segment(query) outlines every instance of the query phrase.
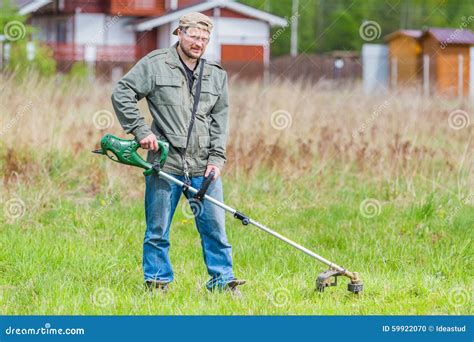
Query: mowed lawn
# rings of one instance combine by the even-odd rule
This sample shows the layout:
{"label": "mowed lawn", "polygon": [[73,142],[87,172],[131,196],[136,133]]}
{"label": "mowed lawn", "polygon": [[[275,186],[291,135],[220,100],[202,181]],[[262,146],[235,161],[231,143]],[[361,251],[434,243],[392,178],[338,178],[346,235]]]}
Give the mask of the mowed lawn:
{"label": "mowed lawn", "polygon": [[[227,214],[227,233],[233,248],[235,275],[249,281],[242,289],[243,297],[238,299],[224,293],[208,293],[203,286],[208,278],[203,261],[199,237],[184,200],[179,205],[172,225],[171,240],[171,256],[175,273],[175,281],[166,295],[151,294],[144,290],[141,265],[143,236],[145,228],[143,198],[128,194],[143,191],[144,185],[140,176],[120,187],[109,186],[92,196],[81,193],[79,184],[54,183],[49,185],[61,187],[62,196],[49,196],[42,186],[25,187],[15,193],[21,200],[19,211],[1,217],[0,252],[0,314],[73,314],[190,315],[315,314],[473,314],[473,278],[472,230],[474,226],[474,209],[451,192],[449,186],[435,186],[424,178],[414,178],[416,191],[408,191],[402,179],[397,182],[375,182],[329,164],[325,173],[310,172],[296,179],[284,178],[276,173],[254,172],[252,177],[224,175],[224,185],[227,203],[330,260],[360,274],[366,290],[357,296],[347,291],[347,278],[339,278],[339,285],[320,293],[315,291],[316,277],[326,266],[252,226],[244,226]],[[100,165],[105,168],[130,168],[105,161]],[[54,178],[59,179],[65,176],[58,171]],[[67,167],[59,164],[58,169],[67,172]]]}

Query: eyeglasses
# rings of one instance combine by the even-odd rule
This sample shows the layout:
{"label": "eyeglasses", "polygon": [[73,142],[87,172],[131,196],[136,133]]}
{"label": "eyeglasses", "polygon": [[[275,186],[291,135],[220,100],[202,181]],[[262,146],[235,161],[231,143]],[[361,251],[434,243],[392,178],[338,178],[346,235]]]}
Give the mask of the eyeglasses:
{"label": "eyeglasses", "polygon": [[205,37],[203,37],[196,35],[191,35],[185,30],[181,30],[181,32],[194,42],[196,42],[200,41],[204,44],[208,44],[210,40],[210,38],[209,36]]}

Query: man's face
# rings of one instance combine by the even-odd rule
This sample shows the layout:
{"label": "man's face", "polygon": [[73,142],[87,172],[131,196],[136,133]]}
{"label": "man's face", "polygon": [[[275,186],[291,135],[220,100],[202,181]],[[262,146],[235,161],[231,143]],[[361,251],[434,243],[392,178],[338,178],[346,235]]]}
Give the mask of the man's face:
{"label": "man's face", "polygon": [[200,58],[204,53],[208,44],[210,36],[208,31],[197,28],[188,28],[183,30],[179,29],[178,34],[179,44],[182,50],[189,58],[196,59]]}

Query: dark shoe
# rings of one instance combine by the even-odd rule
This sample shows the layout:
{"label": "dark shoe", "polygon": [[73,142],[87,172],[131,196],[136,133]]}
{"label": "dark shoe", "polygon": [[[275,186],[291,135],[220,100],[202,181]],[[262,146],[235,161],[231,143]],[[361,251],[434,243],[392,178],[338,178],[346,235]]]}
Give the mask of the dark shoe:
{"label": "dark shoe", "polygon": [[246,280],[238,279],[233,279],[228,282],[227,282],[225,286],[230,288],[234,288],[238,286],[243,285],[246,283]]}
{"label": "dark shoe", "polygon": [[154,280],[149,280],[145,282],[145,283],[147,290],[152,291],[150,292],[158,291],[164,294],[168,292],[169,287],[169,283],[164,281]]}
{"label": "dark shoe", "polygon": [[246,281],[241,279],[233,279],[226,284],[224,288],[224,291],[228,292],[233,296],[240,298],[242,297],[242,294],[238,288],[238,286],[243,285],[247,282]]}

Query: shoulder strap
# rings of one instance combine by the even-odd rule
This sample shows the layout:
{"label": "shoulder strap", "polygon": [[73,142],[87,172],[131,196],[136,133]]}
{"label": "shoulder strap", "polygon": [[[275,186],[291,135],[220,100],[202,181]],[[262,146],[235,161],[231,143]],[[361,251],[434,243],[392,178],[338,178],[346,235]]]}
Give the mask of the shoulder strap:
{"label": "shoulder strap", "polygon": [[200,99],[201,90],[201,86],[203,73],[204,65],[206,61],[205,59],[201,58],[200,69],[198,81],[196,85],[196,90],[194,98],[192,113],[188,129],[186,144],[182,157],[183,161],[183,171],[184,171],[187,182],[189,178],[188,166],[186,162],[186,155],[190,139],[191,136]]}

